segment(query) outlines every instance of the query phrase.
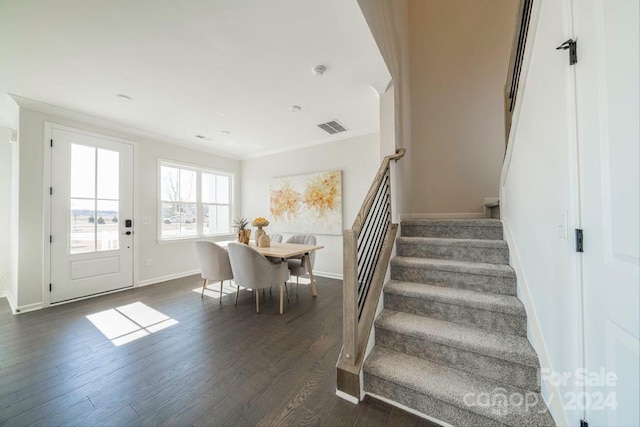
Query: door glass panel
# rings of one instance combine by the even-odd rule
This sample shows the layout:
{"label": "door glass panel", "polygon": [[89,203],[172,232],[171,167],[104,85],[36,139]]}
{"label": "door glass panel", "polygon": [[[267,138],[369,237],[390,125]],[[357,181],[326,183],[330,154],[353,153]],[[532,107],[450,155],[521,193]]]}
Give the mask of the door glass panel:
{"label": "door glass panel", "polygon": [[97,231],[96,236],[97,242],[96,246],[98,251],[115,250],[119,249],[119,201],[113,201],[97,200],[97,210],[96,223]]}
{"label": "door glass panel", "polygon": [[215,203],[216,201],[215,197],[216,183],[215,175],[208,174],[206,173],[202,173],[202,203]]}
{"label": "door glass panel", "polygon": [[95,198],[95,193],[96,149],[92,147],[75,144],[70,144],[71,148],[71,179],[70,196],[73,198]]}
{"label": "door glass panel", "polygon": [[229,204],[229,177],[223,176],[217,176],[216,179],[217,183],[216,188],[216,193],[217,198],[216,202],[220,204]]}
{"label": "door glass panel", "polygon": [[98,149],[97,156],[97,190],[99,199],[104,199],[119,200],[119,152],[105,149]]}
{"label": "door glass panel", "polygon": [[91,199],[71,199],[70,204],[70,253],[75,254],[95,251],[95,224],[96,220],[95,209],[95,201]]}

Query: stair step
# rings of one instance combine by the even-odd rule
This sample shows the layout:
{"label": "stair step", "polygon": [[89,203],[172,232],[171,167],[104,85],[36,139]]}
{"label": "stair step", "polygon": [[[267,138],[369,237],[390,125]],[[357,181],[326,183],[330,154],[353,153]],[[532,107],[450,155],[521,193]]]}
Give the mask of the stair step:
{"label": "stair step", "polygon": [[428,284],[436,284],[444,286],[510,295],[516,295],[517,291],[515,273],[511,266],[506,265],[448,260],[431,259],[399,256],[391,259],[391,279]]}
{"label": "stair step", "polygon": [[423,359],[375,346],[365,363],[364,368],[365,375],[364,384],[365,391],[399,403],[422,413],[454,425],[482,425],[539,426],[555,425],[540,393],[525,390],[510,386]]}
{"label": "stair step", "polygon": [[499,294],[483,293],[461,289],[418,283],[393,280],[384,285],[384,307],[396,311],[400,311],[460,324],[474,326],[482,329],[521,336],[526,336],[527,329],[526,318],[526,313],[523,305],[517,297]]}
{"label": "stair step", "polygon": [[509,250],[506,242],[502,240],[472,239],[458,239],[423,237],[398,237],[396,241],[397,255],[407,257],[415,257],[476,262],[496,264],[509,264]]}
{"label": "stair step", "polygon": [[535,352],[526,338],[507,334],[486,331],[472,326],[467,326],[407,313],[384,309],[376,321],[376,345],[469,372],[497,381],[501,381],[527,390],[540,391],[539,362]]}
{"label": "stair step", "polygon": [[437,237],[450,238],[473,239],[480,239],[503,240],[503,235],[502,222],[498,219],[408,219],[401,222],[401,236],[410,237]]}

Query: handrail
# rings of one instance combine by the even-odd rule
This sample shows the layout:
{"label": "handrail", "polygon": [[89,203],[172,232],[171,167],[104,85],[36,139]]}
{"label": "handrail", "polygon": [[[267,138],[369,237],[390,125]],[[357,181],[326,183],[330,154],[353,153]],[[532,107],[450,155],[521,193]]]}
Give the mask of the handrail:
{"label": "handrail", "polygon": [[530,21],[532,8],[534,0],[518,0],[517,12],[513,37],[512,47],[508,71],[507,79],[504,90],[505,128],[505,133],[506,141],[508,141],[512,118],[517,96],[518,88],[523,62],[528,30]]}
{"label": "handrail", "polygon": [[383,283],[397,231],[398,225],[392,222],[391,199],[391,183],[390,162],[404,157],[407,149],[401,148],[394,154],[385,157],[376,175],[351,228],[344,230],[343,237],[343,347],[337,365],[337,389],[359,399],[360,393],[360,374]]}

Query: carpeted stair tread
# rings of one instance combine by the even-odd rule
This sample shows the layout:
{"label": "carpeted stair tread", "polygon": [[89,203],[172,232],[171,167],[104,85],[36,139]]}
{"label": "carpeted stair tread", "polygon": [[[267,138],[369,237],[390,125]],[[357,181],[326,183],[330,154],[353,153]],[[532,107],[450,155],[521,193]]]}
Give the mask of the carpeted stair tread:
{"label": "carpeted stair tread", "polygon": [[450,260],[410,257],[404,257],[396,256],[391,261],[392,266],[428,269],[458,273],[504,277],[515,278],[516,276],[512,266],[506,265]]}
{"label": "carpeted stair tread", "polygon": [[[424,396],[458,407],[462,411],[470,412],[499,424],[514,426],[532,426],[555,425],[540,394],[491,381],[485,378],[422,359],[375,346],[363,367],[366,374],[379,378],[390,384],[385,387],[377,387],[367,391],[395,401],[393,385],[398,385]],[[536,405],[507,405],[499,407],[480,404],[467,404],[478,402],[478,396],[493,396],[497,394],[509,396],[518,395],[524,398],[528,395],[537,397]],[[411,407],[412,402],[398,402]]]}
{"label": "carpeted stair tread", "polygon": [[507,243],[503,240],[481,239],[462,239],[448,238],[426,237],[416,237],[400,236],[395,239],[397,243],[407,244],[422,245],[426,244],[431,245],[456,246],[482,248],[489,248],[508,249]]}
{"label": "carpeted stair tread", "polygon": [[434,300],[439,302],[458,305],[492,311],[522,316],[526,316],[526,312],[522,303],[517,297],[508,295],[479,292],[463,289],[403,281],[391,280],[384,286],[384,292],[411,297]]}
{"label": "carpeted stair tread", "polygon": [[472,327],[412,314],[385,309],[376,320],[376,328],[384,329],[421,339],[424,339],[464,350],[532,367],[539,367],[538,357],[528,341],[525,337],[488,331]]}
{"label": "carpeted stair tread", "polygon": [[475,219],[405,219],[401,221],[401,225],[425,225],[432,226],[430,225],[447,226],[474,227],[495,227],[502,228],[502,223],[500,219],[480,218]]}

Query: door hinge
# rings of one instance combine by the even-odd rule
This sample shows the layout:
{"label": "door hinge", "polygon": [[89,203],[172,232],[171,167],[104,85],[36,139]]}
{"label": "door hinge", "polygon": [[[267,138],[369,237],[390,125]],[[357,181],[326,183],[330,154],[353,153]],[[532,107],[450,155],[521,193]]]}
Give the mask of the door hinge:
{"label": "door hinge", "polygon": [[50,237],[49,242],[52,243],[52,235],[50,235]]}
{"label": "door hinge", "polygon": [[580,421],[580,427],[588,427],[588,422],[586,420],[582,419]]}
{"label": "door hinge", "polygon": [[580,253],[584,252],[583,239],[583,230],[581,229],[577,229],[575,230],[576,238],[576,252],[580,252]]}
{"label": "door hinge", "polygon": [[49,287],[49,291],[52,292],[52,285],[50,282]]}
{"label": "door hinge", "polygon": [[53,147],[53,139],[50,139],[50,147]]}
{"label": "door hinge", "polygon": [[53,193],[53,190],[51,186],[50,188],[50,195],[54,194]]}
{"label": "door hinge", "polygon": [[556,48],[556,50],[569,50],[569,61],[570,65],[573,65],[577,63],[577,41],[573,40],[574,39],[569,39]]}

